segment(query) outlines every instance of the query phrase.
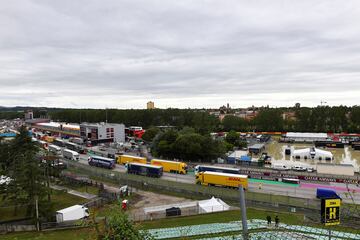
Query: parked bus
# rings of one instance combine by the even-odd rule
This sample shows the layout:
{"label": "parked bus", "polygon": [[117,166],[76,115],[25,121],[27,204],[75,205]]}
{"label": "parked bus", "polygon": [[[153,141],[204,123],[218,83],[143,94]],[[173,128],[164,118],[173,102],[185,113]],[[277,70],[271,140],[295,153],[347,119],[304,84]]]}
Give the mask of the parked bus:
{"label": "parked bus", "polygon": [[65,146],[66,148],[77,152],[83,154],[85,151],[83,147],[74,143],[70,142],[65,142]]}
{"label": "parked bus", "polygon": [[55,154],[56,155],[61,155],[62,151],[62,149],[58,146],[52,144],[51,143],[48,147],[49,152],[51,152]]}
{"label": "parked bus", "polygon": [[201,165],[197,165],[195,168],[195,174],[201,172],[206,172],[204,171],[213,172],[227,173],[232,174],[240,174],[240,169],[233,168],[229,168],[214,166]]}
{"label": "parked bus", "polygon": [[299,179],[289,178],[282,178],[282,182],[287,183],[296,184],[300,184],[300,180]]}
{"label": "parked bus", "polygon": [[127,163],[125,166],[127,170],[127,173],[132,174],[140,175],[150,177],[155,177],[160,178],[163,174],[163,167],[161,166],[157,166],[148,164],[134,163]]}
{"label": "parked bus", "polygon": [[144,157],[135,156],[129,155],[121,155],[117,157],[117,162],[118,164],[135,163],[140,163],[145,164],[147,163],[147,159]]}
{"label": "parked bus", "polygon": [[99,167],[111,169],[115,168],[115,160],[113,159],[108,158],[99,156],[90,156],[88,159],[88,163],[90,166],[94,166]]}
{"label": "parked bus", "polygon": [[152,159],[151,161],[151,165],[153,165],[162,166],[164,172],[175,173],[183,174],[187,174],[187,165],[186,163],[173,161],[156,159]]}
{"label": "parked bus", "polygon": [[72,150],[66,149],[64,149],[63,152],[64,159],[65,158],[70,160],[79,161],[80,156],[78,155],[80,154]]}
{"label": "parked bus", "polygon": [[65,142],[63,140],[56,138],[53,140],[53,144],[58,146],[61,147],[65,147]]}
{"label": "parked bus", "polygon": [[196,179],[196,184],[199,184],[207,186],[217,186],[230,187],[237,188],[241,185],[242,185],[244,189],[248,189],[248,176],[246,175],[234,174],[226,173],[214,172],[210,172],[204,171],[206,172],[200,172],[195,175]]}

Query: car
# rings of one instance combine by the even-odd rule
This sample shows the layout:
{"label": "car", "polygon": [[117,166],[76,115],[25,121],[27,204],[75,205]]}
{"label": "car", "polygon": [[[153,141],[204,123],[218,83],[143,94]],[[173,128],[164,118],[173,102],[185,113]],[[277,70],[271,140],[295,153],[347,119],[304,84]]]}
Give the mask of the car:
{"label": "car", "polygon": [[292,170],[297,171],[305,171],[308,169],[306,167],[302,166],[294,166],[293,165]]}
{"label": "car", "polygon": [[316,170],[312,167],[307,167],[307,172],[314,172]]}

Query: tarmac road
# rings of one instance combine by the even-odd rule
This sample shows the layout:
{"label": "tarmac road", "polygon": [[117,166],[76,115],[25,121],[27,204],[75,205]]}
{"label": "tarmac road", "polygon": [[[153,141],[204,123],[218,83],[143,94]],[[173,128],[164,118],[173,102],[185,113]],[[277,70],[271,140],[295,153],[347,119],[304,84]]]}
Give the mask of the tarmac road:
{"label": "tarmac road", "polygon": [[[299,198],[316,199],[316,188],[320,187],[327,188],[332,188],[342,197],[343,201],[347,203],[351,203],[360,204],[360,188],[354,185],[348,185],[349,193],[345,194],[348,190],[345,184],[313,184],[308,182],[293,186],[289,185],[284,185],[265,183],[261,183],[261,187],[259,187],[259,183],[253,182],[249,182],[249,192],[253,192],[266,193],[284,196],[299,197]],[[161,179],[186,183],[194,183],[194,175],[185,175],[168,173],[164,173]],[[126,173],[125,166],[117,164],[114,170],[119,172]],[[80,163],[87,165],[87,155],[80,155]]]}

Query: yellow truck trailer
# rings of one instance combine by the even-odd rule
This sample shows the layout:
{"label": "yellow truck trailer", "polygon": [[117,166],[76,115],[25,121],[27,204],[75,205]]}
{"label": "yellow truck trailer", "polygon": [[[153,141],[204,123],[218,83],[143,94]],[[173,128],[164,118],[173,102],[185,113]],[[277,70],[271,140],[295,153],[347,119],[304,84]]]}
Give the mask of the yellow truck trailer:
{"label": "yellow truck trailer", "polygon": [[117,157],[117,162],[118,164],[135,163],[147,164],[147,159],[145,157],[141,157],[128,155],[121,155]]}
{"label": "yellow truck trailer", "polygon": [[54,137],[50,136],[45,136],[44,138],[44,142],[45,141],[49,143],[52,143],[54,141]]}
{"label": "yellow truck trailer", "polygon": [[156,159],[152,159],[151,161],[151,165],[153,165],[162,166],[164,172],[176,173],[183,174],[187,174],[187,164],[183,162],[179,162],[173,161]]}
{"label": "yellow truck trailer", "polygon": [[238,188],[241,184],[245,190],[248,188],[248,176],[246,175],[234,174],[227,173],[213,172],[204,171],[206,172],[200,172],[195,175],[196,179],[196,183],[199,184],[209,186],[216,186],[233,187]]}

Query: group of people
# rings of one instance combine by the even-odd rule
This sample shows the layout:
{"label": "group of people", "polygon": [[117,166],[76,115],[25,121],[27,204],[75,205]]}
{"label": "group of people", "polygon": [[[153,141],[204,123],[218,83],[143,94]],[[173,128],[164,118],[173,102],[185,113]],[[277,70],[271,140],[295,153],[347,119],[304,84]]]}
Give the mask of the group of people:
{"label": "group of people", "polygon": [[[266,217],[268,226],[270,226],[272,221],[271,215],[270,217],[269,215]],[[279,223],[279,218],[276,214],[274,221],[275,219],[275,227],[278,227]]]}

